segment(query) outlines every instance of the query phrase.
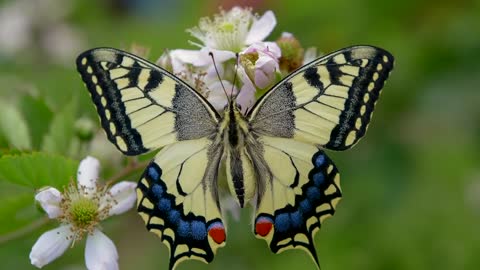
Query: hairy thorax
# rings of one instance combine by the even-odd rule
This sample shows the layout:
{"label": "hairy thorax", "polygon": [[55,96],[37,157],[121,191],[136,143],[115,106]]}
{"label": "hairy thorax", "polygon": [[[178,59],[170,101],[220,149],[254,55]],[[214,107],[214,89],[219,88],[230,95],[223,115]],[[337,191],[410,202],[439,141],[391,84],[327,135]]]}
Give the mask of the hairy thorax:
{"label": "hairy thorax", "polygon": [[253,165],[252,149],[258,144],[249,130],[249,126],[248,122],[235,104],[232,101],[225,110],[223,119],[219,126],[221,139],[224,146],[224,157],[226,164],[226,172],[228,185],[231,193],[236,199],[240,206],[243,207],[255,196],[257,181],[257,172]]}

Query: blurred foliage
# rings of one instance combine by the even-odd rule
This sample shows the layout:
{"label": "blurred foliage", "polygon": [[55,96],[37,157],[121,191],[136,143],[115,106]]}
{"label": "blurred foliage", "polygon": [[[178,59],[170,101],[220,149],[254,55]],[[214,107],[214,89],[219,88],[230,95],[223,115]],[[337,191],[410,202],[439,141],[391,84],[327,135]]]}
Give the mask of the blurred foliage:
{"label": "blurred foliage", "polygon": [[[354,44],[369,44],[388,49],[396,58],[396,66],[384,91],[368,135],[357,147],[347,153],[330,153],[342,173],[344,197],[334,218],[327,221],[316,239],[322,269],[477,269],[480,264],[480,165],[480,64],[480,1],[383,1],[377,0],[341,1],[316,1],[312,0],[280,1],[266,0],[262,1],[237,1],[252,4],[259,13],[269,9],[275,12],[279,24],[269,39],[274,40],[284,31],[293,33],[305,47],[316,46],[325,53]],[[0,162],[0,166],[10,166],[9,175],[0,175],[0,233],[15,227],[20,228],[43,214],[34,207],[33,190],[42,185],[21,185],[22,181],[53,185],[59,186],[72,177],[77,163],[56,155],[46,157],[41,163],[22,163],[21,158],[35,158],[31,151],[44,151],[77,160],[89,153],[102,159],[104,179],[111,177],[126,163],[121,154],[110,147],[104,135],[95,136],[94,143],[88,145],[76,136],[75,123],[81,118],[94,120],[96,131],[100,129],[94,108],[86,91],[74,68],[75,54],[92,47],[107,46],[127,49],[134,43],[150,48],[150,60],[155,61],[166,48],[193,48],[186,42],[190,38],[184,29],[194,26],[200,17],[215,13],[219,4],[228,9],[236,1],[138,1],[128,0],[80,1],[68,1],[68,11],[53,22],[74,26],[83,45],[75,52],[56,62],[55,49],[35,45],[15,53],[0,53],[0,155],[10,160]],[[314,265],[304,252],[294,251],[273,255],[263,241],[255,239],[251,231],[251,209],[244,209],[239,223],[229,218],[228,245],[220,250],[212,264],[206,265],[195,261],[182,264],[178,269],[313,269]],[[103,225],[118,246],[121,269],[168,269],[168,250],[157,237],[147,232],[140,218],[133,212]],[[35,240],[52,223],[14,240],[0,242],[0,259],[4,268],[33,269],[27,257]],[[45,269],[83,269],[83,245],[79,242],[68,254],[49,265]],[[38,41],[50,26],[32,28],[32,39]],[[63,162],[70,165],[55,173]],[[58,1],[48,1],[50,9]],[[10,2],[3,1],[0,8]],[[130,179],[138,178],[139,172]]]}

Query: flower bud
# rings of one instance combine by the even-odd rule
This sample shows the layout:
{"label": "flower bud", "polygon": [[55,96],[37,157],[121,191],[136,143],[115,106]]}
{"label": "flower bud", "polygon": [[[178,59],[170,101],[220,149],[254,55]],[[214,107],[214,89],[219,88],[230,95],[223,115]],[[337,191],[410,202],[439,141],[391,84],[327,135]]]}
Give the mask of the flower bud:
{"label": "flower bud", "polygon": [[95,125],[93,121],[90,119],[86,117],[80,117],[75,123],[74,128],[76,136],[82,141],[90,141],[93,137],[95,129]]}
{"label": "flower bud", "polygon": [[276,79],[276,75],[279,70],[279,66],[278,59],[280,58],[281,54],[280,48],[274,42],[260,42],[250,45],[240,56],[240,62],[248,76],[254,83],[257,88],[264,89],[274,83]]}
{"label": "flower bud", "polygon": [[281,48],[281,55],[280,59],[279,64],[281,71],[285,73],[289,73],[298,68],[302,65],[303,59],[304,50],[299,42],[292,34],[288,33],[283,33],[281,37],[276,41],[277,45]]}

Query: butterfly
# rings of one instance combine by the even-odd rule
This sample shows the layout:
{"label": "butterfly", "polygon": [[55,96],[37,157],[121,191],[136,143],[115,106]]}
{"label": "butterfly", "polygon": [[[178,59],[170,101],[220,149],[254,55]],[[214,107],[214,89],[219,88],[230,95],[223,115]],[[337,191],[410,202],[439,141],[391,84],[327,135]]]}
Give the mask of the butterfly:
{"label": "butterfly", "polygon": [[323,150],[348,150],[364,136],[382,88],[393,67],[394,58],[388,51],[371,46],[353,46],[328,54],[301,67],[279,82],[262,96],[245,116],[234,99],[230,99],[223,113],[218,113],[204,97],[176,76],[146,60],[126,52],[110,48],[96,48],[80,54],[76,62],[78,70],[89,91],[108,139],[125,155],[139,155],[161,148],[142,174],[137,187],[137,209],[149,231],[159,236],[169,249],[170,255],[169,268],[173,269],[183,260],[194,259],[208,263],[212,261],[217,250],[226,244],[226,229],[219,197],[218,184],[220,171],[224,168],[230,193],[242,208],[251,202],[254,209],[253,234],[266,241],[274,254],[290,249],[301,249],[307,252],[319,268],[319,263],[314,244],[314,236],[325,219],[333,215],[342,195],[338,169]]}

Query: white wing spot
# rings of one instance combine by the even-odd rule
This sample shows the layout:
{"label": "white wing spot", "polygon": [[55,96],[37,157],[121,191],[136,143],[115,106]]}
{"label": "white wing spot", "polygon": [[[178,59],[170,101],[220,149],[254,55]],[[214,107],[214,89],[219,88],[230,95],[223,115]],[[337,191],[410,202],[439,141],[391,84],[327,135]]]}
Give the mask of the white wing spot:
{"label": "white wing spot", "polygon": [[388,61],[388,57],[387,56],[383,56],[383,60],[386,64]]}
{"label": "white wing spot", "polygon": [[356,132],[357,131],[354,130],[350,131],[345,141],[345,145],[348,146],[350,145],[355,141],[356,137]]}
{"label": "white wing spot", "polygon": [[116,134],[116,127],[113,122],[110,122],[109,126],[111,134]]}
{"label": "white wing spot", "polygon": [[369,94],[367,93],[366,92],[363,99],[364,103],[367,103],[369,100]]}
{"label": "white wing spot", "polygon": [[86,70],[88,71],[86,72],[90,74],[93,73],[93,68],[92,70],[91,66],[88,66]]}
{"label": "white wing spot", "polygon": [[376,71],[373,75],[373,80],[376,81],[379,77],[378,71],[377,73]]}
{"label": "white wing spot", "polygon": [[377,66],[377,70],[380,71],[383,69],[382,63],[381,65],[380,62]]}
{"label": "white wing spot", "polygon": [[110,121],[111,115],[111,114],[109,110],[107,109],[105,109],[105,115],[108,121],[109,119]]}
{"label": "white wing spot", "polygon": [[106,107],[105,106],[107,105],[107,101],[106,101],[105,97],[102,96],[101,101],[102,106]]}
{"label": "white wing spot", "polygon": [[81,60],[81,63],[82,65],[86,65],[87,61],[87,58],[85,57]]}
{"label": "white wing spot", "polygon": [[355,124],[355,128],[358,130],[360,129],[362,125],[362,121],[360,117],[358,118],[357,119]]}
{"label": "white wing spot", "polygon": [[98,82],[98,80],[96,76],[94,75],[92,75],[92,82],[95,84],[99,83]]}
{"label": "white wing spot", "polygon": [[119,148],[120,150],[125,152],[126,150],[127,152],[127,146],[124,140],[120,136],[116,136],[116,144]]}
{"label": "white wing spot", "polygon": [[364,105],[363,104],[360,110],[361,115],[364,115],[366,111],[366,106]]}
{"label": "white wing spot", "polygon": [[368,91],[369,91],[373,90],[374,86],[374,82],[370,82],[370,84],[368,86]]}
{"label": "white wing spot", "polygon": [[100,95],[104,94],[103,93],[103,92],[102,88],[98,85],[96,85],[96,92]]}
{"label": "white wing spot", "polygon": [[100,62],[101,67],[105,70],[108,70],[108,65],[107,67],[108,63],[109,62],[102,61],[104,62]]}

